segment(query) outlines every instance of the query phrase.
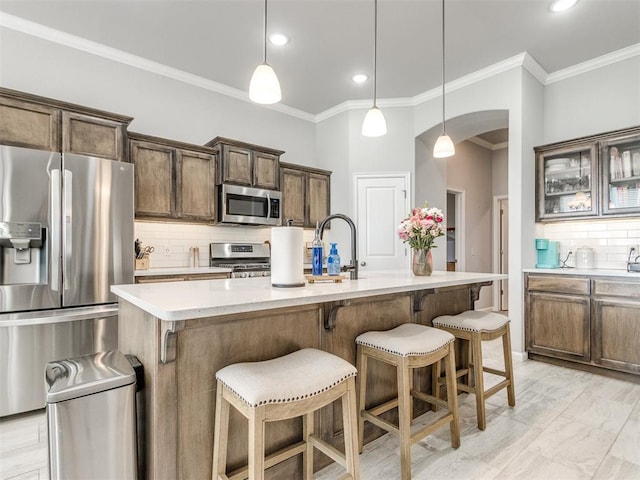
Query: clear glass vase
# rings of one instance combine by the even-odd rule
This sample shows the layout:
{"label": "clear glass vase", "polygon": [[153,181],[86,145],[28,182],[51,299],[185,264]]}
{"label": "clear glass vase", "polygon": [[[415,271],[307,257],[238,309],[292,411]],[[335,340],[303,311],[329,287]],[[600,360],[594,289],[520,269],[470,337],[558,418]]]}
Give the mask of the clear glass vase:
{"label": "clear glass vase", "polygon": [[412,257],[412,266],[413,274],[417,276],[430,276],[433,271],[433,261],[432,254],[430,249],[414,249]]}

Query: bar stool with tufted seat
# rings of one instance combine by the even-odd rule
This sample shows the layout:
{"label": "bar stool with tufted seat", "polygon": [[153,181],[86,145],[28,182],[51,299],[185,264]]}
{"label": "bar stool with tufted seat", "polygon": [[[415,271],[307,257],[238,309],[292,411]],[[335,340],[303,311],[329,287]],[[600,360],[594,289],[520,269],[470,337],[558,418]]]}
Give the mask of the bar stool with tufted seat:
{"label": "bar stool with tufted seat", "polygon": [[[264,470],[302,452],[305,479],[310,480],[313,475],[313,449],[316,448],[347,469],[343,478],[358,480],[359,476],[357,437],[355,378],[357,371],[353,365],[332,354],[312,348],[306,348],[272,360],[233,364],[223,368],[216,373],[217,383],[215,418],[212,480],[230,479],[226,474],[226,463],[230,404],[248,420],[248,469],[234,474],[231,478],[255,480],[264,478]],[[345,450],[344,454],[314,435],[314,412],[338,399],[342,400]],[[303,416],[303,441],[265,458],[264,446],[265,422],[283,420]]]}
{"label": "bar stool with tufted seat", "polygon": [[[444,330],[452,334],[457,338],[468,341],[467,358],[467,366],[457,371],[456,378],[466,375],[468,380],[466,384],[457,382],[457,389],[476,395],[477,424],[480,430],[484,430],[486,425],[485,400],[504,388],[507,388],[508,402],[509,406],[515,406],[515,395],[511,349],[509,318],[498,313],[482,311],[469,310],[453,316],[447,315],[433,318],[433,326]],[[484,366],[482,356],[482,342],[495,339],[502,337],[503,352],[505,369],[504,371]],[[486,390],[484,388],[483,372],[506,377],[501,382]],[[436,388],[438,397],[440,381]],[[473,378],[470,374],[473,369]]]}
{"label": "bar stool with tufted seat", "polygon": [[[391,433],[400,436],[401,478],[405,480],[411,479],[411,468],[410,451],[411,445],[435,430],[449,423],[450,427],[452,447],[457,448],[460,444],[460,436],[457,399],[457,395],[448,395],[448,402],[434,396],[413,389],[413,369],[434,365],[445,359],[447,389],[455,392],[455,378],[454,337],[447,332],[423,325],[407,323],[387,331],[372,331],[361,334],[356,338],[358,377],[359,446],[362,451],[364,436],[364,422],[367,421]],[[367,363],[370,358],[395,366],[397,371],[398,397],[381,405],[366,410]],[[448,408],[448,412],[427,425],[417,432],[411,434],[412,409],[413,397],[434,405]],[[398,406],[398,427],[379,416]]]}

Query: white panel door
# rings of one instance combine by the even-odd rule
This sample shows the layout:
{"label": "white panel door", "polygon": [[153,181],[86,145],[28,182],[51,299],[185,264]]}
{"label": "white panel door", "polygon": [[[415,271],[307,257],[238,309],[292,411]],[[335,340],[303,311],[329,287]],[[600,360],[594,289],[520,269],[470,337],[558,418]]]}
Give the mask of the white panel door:
{"label": "white panel door", "polygon": [[409,264],[409,254],[408,249],[398,237],[397,232],[398,226],[403,218],[409,213],[409,174],[404,172],[399,174],[361,175],[355,175],[356,191],[356,220],[358,232],[360,271],[373,270],[405,269]]}

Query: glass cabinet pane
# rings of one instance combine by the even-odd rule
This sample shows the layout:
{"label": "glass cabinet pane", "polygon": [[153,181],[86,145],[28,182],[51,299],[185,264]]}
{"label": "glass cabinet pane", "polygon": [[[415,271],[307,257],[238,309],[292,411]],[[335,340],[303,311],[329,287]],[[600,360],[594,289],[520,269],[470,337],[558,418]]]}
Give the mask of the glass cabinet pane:
{"label": "glass cabinet pane", "polygon": [[602,149],[603,175],[603,195],[604,199],[603,214],[616,214],[640,212],[640,134],[634,136],[614,139],[604,143]]}
{"label": "glass cabinet pane", "polygon": [[595,150],[591,145],[568,150],[549,151],[539,154],[538,161],[538,219],[548,219],[566,217],[590,216],[597,214],[597,206],[595,164]]}

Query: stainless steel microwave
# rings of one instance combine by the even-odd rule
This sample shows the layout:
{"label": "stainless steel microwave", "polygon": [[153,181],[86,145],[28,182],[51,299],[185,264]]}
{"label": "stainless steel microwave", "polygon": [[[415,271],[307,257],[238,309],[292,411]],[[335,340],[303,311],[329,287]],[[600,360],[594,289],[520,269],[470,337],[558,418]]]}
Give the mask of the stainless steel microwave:
{"label": "stainless steel microwave", "polygon": [[282,194],[278,191],[259,189],[227,184],[218,185],[218,212],[217,219],[218,223],[255,225],[276,226],[281,225],[281,216]]}

